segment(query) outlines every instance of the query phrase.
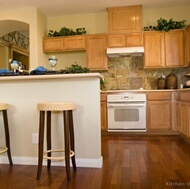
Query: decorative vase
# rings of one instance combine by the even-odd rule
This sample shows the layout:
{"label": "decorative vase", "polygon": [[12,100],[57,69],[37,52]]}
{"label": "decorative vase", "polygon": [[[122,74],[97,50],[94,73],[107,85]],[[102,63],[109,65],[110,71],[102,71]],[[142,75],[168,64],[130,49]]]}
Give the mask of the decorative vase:
{"label": "decorative vase", "polygon": [[172,73],[170,74],[166,77],[166,89],[177,89],[177,76],[176,78],[175,74]]}

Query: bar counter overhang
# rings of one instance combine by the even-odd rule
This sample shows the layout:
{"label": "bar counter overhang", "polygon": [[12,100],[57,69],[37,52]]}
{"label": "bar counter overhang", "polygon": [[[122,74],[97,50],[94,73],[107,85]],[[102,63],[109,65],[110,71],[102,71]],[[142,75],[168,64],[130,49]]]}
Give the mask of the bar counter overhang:
{"label": "bar counter overhang", "polygon": [[[70,101],[76,103],[76,109],[73,113],[75,136],[75,144],[76,162],[78,167],[102,167],[101,144],[100,110],[100,82],[101,74],[97,73],[86,73],[82,74],[66,74],[44,75],[14,76],[10,76],[0,77],[0,86],[1,90],[0,95],[0,102],[5,102],[9,104],[8,115],[10,134],[10,139],[12,155],[14,164],[20,164],[37,165],[38,145],[32,143],[32,133],[38,133],[39,123],[39,113],[37,110],[37,103],[42,102],[61,102]],[[52,147],[57,148],[62,148],[64,144],[63,126],[57,126],[63,123],[63,118],[61,112],[52,114]],[[8,163],[6,154],[1,156],[0,157],[0,163]],[[0,144],[5,144],[3,134],[0,138]],[[64,165],[64,162],[54,162],[53,165]],[[4,132],[0,126],[0,133]]]}

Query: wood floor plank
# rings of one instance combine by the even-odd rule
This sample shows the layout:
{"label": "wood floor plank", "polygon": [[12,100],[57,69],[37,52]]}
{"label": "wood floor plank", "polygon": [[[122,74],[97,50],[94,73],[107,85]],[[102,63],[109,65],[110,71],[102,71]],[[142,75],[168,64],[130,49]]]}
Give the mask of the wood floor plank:
{"label": "wood floor plank", "polygon": [[[53,166],[49,171],[44,165],[40,180],[36,180],[37,166],[21,165],[15,165],[11,166],[3,164],[0,164],[0,189],[78,189],[82,189],[86,188],[91,189],[152,189],[185,188],[190,188],[187,184],[190,184],[190,145],[177,136],[144,136],[110,135],[102,136],[102,144],[103,168],[86,168],[78,167],[76,172],[71,169],[72,180],[69,183],[66,178],[66,171],[64,167]],[[173,185],[182,185],[177,187]]]}

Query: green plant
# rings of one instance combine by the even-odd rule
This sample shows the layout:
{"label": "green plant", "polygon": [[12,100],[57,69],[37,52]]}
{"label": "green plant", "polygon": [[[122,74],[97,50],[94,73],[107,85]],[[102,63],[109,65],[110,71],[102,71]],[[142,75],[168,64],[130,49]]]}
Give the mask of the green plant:
{"label": "green plant", "polygon": [[75,32],[73,29],[72,29],[64,27],[63,27],[58,31],[49,30],[48,37],[52,37],[63,36],[80,35],[86,34],[86,32],[85,28],[77,28]]}
{"label": "green plant", "polygon": [[81,66],[77,64],[74,64],[69,67],[67,67],[64,69],[64,73],[69,73],[67,74],[72,73],[87,73],[91,71],[87,68],[85,66],[84,68]]}
{"label": "green plant", "polygon": [[103,78],[100,78],[100,89],[103,91],[107,90],[106,89],[105,82]]}
{"label": "green plant", "polygon": [[181,29],[186,27],[186,23],[185,25],[186,20],[179,21],[175,21],[172,19],[171,18],[168,22],[166,19],[161,18],[157,20],[157,26],[152,26],[144,27],[144,31],[149,31],[153,30],[162,31],[167,31],[175,29]]}

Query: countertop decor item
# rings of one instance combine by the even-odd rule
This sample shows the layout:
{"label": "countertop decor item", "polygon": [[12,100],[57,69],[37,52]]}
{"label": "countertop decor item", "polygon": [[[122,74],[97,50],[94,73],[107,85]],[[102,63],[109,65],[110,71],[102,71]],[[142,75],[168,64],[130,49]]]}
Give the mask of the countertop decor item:
{"label": "countertop decor item", "polygon": [[164,77],[162,75],[159,79],[158,77],[157,84],[158,89],[165,89],[166,82]]}
{"label": "countertop decor item", "polygon": [[44,73],[48,70],[42,66],[38,66],[38,67],[30,71],[30,74],[33,75],[37,75],[46,74]]}
{"label": "countertop decor item", "polygon": [[81,66],[77,64],[74,64],[69,67],[67,67],[64,69],[64,73],[68,73],[66,74],[73,73],[87,73],[91,71],[87,68],[85,66],[84,68]]}
{"label": "countertop decor item", "polygon": [[19,62],[16,60],[9,59],[9,61],[10,65],[14,72],[15,74],[16,72],[16,71],[19,67]]}
{"label": "countertop decor item", "polygon": [[57,58],[54,56],[50,56],[52,57],[48,58],[49,63],[52,68],[53,72],[54,70],[54,68],[57,64]]}
{"label": "countertop decor item", "polygon": [[177,76],[176,78],[175,74],[172,73],[170,74],[166,77],[166,89],[177,89]]}
{"label": "countertop decor item", "polygon": [[144,31],[150,31],[154,30],[159,31],[167,31],[175,29],[181,29],[186,27],[188,25],[184,24],[186,23],[186,20],[179,21],[175,21],[171,18],[168,22],[166,19],[161,18],[157,20],[157,24],[158,22],[157,26],[152,26],[144,27]]}

